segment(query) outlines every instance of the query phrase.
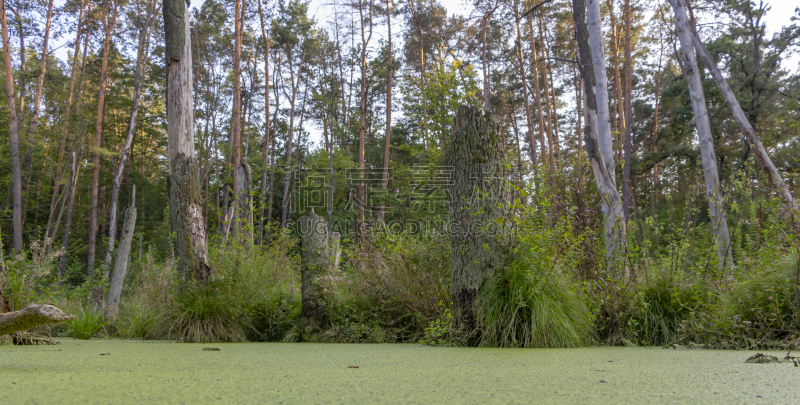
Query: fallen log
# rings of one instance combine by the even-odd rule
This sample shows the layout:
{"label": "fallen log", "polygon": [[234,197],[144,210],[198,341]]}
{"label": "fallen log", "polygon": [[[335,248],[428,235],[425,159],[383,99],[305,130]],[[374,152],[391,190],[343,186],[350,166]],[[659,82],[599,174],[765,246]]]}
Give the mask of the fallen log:
{"label": "fallen log", "polygon": [[51,323],[55,323],[73,319],[76,316],[67,314],[56,307],[51,305],[33,304],[22,310],[0,314],[0,336],[29,329],[38,326]]}

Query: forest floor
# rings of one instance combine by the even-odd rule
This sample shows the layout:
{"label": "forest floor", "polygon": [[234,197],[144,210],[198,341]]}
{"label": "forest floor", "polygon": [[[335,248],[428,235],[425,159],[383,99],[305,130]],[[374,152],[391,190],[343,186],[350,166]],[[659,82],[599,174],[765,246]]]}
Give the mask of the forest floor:
{"label": "forest floor", "polygon": [[[800,370],[789,364],[745,364],[745,359],[756,352],[742,351],[689,350],[631,347],[599,347],[576,349],[509,349],[433,347],[410,344],[326,344],[290,343],[191,344],[134,340],[77,340],[60,338],[61,345],[35,346],[0,346],[0,404],[76,403],[87,404],[157,403],[162,404],[237,403],[319,404],[328,403],[723,403],[800,403]],[[767,352],[782,358],[786,352]]]}

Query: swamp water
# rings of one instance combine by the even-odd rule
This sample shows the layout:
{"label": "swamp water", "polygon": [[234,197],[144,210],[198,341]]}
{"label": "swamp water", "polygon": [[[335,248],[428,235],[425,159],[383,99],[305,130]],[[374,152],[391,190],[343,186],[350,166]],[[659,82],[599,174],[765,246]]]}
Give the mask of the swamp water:
{"label": "swamp water", "polygon": [[[788,364],[744,364],[753,351],[675,350],[633,347],[598,347],[578,349],[508,349],[432,347],[410,344],[300,344],[288,343],[190,344],[134,340],[75,340],[62,338],[59,346],[0,346],[0,404],[128,404],[269,403],[302,404],[348,403],[710,403],[800,403],[800,369]],[[786,352],[768,352],[782,358]]]}

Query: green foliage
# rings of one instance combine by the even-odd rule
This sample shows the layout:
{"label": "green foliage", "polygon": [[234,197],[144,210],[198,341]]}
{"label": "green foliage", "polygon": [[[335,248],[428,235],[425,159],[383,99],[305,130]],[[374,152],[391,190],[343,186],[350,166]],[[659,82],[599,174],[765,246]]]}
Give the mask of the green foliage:
{"label": "green foliage", "polygon": [[139,314],[133,311],[129,330],[133,333],[143,332],[145,338],[167,338],[190,342],[238,342],[250,340],[282,340],[298,320],[298,267],[296,262],[287,255],[291,241],[279,240],[266,252],[235,240],[226,246],[213,244],[209,250],[209,262],[214,271],[212,279],[205,283],[190,282],[182,286],[173,278],[170,282],[172,286],[165,303],[154,302],[161,307],[161,313],[154,318],[147,309]]}
{"label": "green foliage", "polygon": [[325,338],[330,341],[392,341],[415,342],[424,334],[429,322],[440,318],[451,304],[449,242],[446,238],[405,235],[380,234],[373,237],[368,244],[347,253],[350,267],[349,271],[333,277],[334,299],[331,318],[332,329],[336,331]]}
{"label": "green foliage", "polygon": [[90,311],[80,310],[76,318],[66,322],[70,336],[74,338],[88,340],[105,326],[105,322],[102,313]]}
{"label": "green foliage", "polygon": [[793,254],[779,259],[771,265],[747,275],[738,282],[732,289],[732,311],[747,327],[758,331],[775,339],[785,338],[792,335],[800,336],[800,269],[797,256]]}
{"label": "green foliage", "polygon": [[528,258],[516,261],[507,268],[497,272],[488,279],[480,291],[476,305],[478,325],[482,332],[480,345],[487,346],[512,347],[578,347],[588,345],[591,340],[590,314],[586,306],[561,276],[546,267],[546,260]]}

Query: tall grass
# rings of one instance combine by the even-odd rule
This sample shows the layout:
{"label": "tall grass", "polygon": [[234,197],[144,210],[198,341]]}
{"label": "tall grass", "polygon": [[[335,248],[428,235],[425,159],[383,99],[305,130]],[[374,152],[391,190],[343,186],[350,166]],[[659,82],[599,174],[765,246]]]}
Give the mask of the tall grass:
{"label": "tall grass", "polygon": [[480,345],[503,347],[555,347],[559,348],[585,346],[591,342],[591,326],[589,310],[572,289],[559,274],[547,271],[540,266],[541,260],[532,262],[518,261],[507,268],[498,271],[488,279],[480,291],[476,305],[478,325],[482,332]]}

